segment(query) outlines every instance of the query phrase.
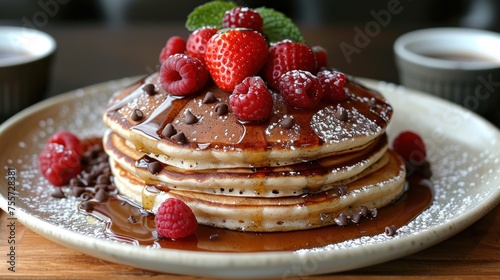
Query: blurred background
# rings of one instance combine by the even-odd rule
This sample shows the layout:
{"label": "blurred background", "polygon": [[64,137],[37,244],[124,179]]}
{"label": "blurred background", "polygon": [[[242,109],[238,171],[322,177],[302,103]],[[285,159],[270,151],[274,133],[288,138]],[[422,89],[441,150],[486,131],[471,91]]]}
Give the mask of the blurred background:
{"label": "blurred background", "polygon": [[[58,43],[51,84],[46,96],[51,96],[88,85],[124,77],[150,73],[156,69],[159,52],[168,38],[174,34],[187,38],[188,34],[184,27],[185,18],[193,8],[208,1],[194,0],[170,1],[158,0],[0,0],[0,25],[11,25],[31,27],[50,34]],[[394,40],[402,34],[412,30],[430,27],[458,26],[500,31],[499,13],[500,9],[500,0],[375,0],[367,1],[299,0],[279,1],[237,0],[238,4],[253,7],[266,6],[281,11],[293,19],[303,31],[306,41],[311,45],[321,45],[328,50],[330,65],[352,75],[398,83],[398,78],[392,47]],[[356,46],[355,39],[359,30],[371,33],[364,44],[348,55],[342,45]],[[378,29],[366,30],[370,23]]]}

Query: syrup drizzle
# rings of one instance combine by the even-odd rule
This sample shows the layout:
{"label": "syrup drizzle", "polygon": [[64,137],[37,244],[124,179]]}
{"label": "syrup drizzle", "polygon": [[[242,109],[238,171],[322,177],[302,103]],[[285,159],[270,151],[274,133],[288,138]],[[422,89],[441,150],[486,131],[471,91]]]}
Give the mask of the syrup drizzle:
{"label": "syrup drizzle", "polygon": [[432,192],[424,179],[413,179],[408,181],[410,185],[407,191],[394,203],[378,210],[377,217],[369,219],[362,219],[359,224],[350,224],[346,226],[330,226],[314,229],[286,232],[264,233],[255,233],[235,231],[200,225],[196,233],[192,236],[175,240],[159,239],[156,235],[154,221],[154,215],[146,211],[141,207],[119,195],[113,195],[105,202],[92,201],[94,209],[90,214],[106,222],[107,235],[110,239],[122,242],[153,247],[199,251],[222,252],[254,252],[277,251],[291,251],[325,246],[364,236],[370,236],[384,233],[385,227],[393,225],[397,228],[403,227],[431,205],[432,198]]}
{"label": "syrup drizzle", "polygon": [[[126,127],[139,132],[147,138],[167,142],[174,146],[179,145],[170,139],[161,137],[161,130],[169,123],[176,122],[176,128],[186,134],[189,142],[183,145],[183,148],[226,150],[239,149],[262,151],[267,151],[280,146],[290,145],[291,141],[296,148],[312,145],[320,145],[326,141],[344,141],[352,139],[350,133],[355,132],[365,134],[378,134],[380,130],[386,126],[392,114],[392,109],[379,94],[349,79],[346,85],[349,98],[336,104],[321,104],[315,110],[320,111],[328,107],[335,107],[340,106],[349,111],[356,111],[367,120],[369,120],[369,124],[363,128],[357,123],[348,124],[349,121],[339,126],[347,125],[349,130],[341,134],[337,135],[338,139],[325,139],[318,136],[311,124],[314,112],[307,110],[288,107],[280,98],[275,104],[275,113],[267,122],[243,123],[239,122],[233,115],[213,118],[210,111],[206,111],[206,107],[215,107],[217,102],[200,106],[193,104],[202,104],[203,94],[198,94],[182,97],[172,96],[160,88],[156,96],[145,97],[140,106],[148,107],[145,120],[140,124],[126,119],[116,120]],[[140,86],[145,83],[157,83],[157,77],[153,75],[148,77],[116,96],[107,110],[106,114],[113,119],[119,110],[138,100],[141,94],[146,95]],[[179,116],[189,102],[193,103],[192,109],[199,111],[194,115],[202,116],[200,122],[192,125],[183,123]],[[299,128],[296,136],[291,136],[289,130],[281,128],[277,123],[285,116],[291,116]],[[227,103],[229,94],[211,85],[207,85],[200,93],[211,91],[216,95],[218,102]],[[143,139],[136,135],[132,140],[139,150],[141,148]],[[220,140],[213,138],[214,134],[222,138],[225,130],[230,136]],[[162,102],[159,106],[154,103],[163,98]],[[273,125],[275,128],[271,133],[269,129]],[[290,137],[290,141],[284,140],[284,137]],[[214,129],[219,129],[218,133],[214,133]],[[152,153],[160,152],[152,150]]]}

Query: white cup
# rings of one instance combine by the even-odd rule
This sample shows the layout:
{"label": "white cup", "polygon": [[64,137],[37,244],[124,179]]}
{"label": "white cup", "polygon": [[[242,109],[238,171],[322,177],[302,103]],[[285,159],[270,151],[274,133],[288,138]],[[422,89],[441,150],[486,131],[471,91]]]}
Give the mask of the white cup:
{"label": "white cup", "polygon": [[53,57],[56,49],[56,43],[54,39],[47,34],[40,31],[23,27],[4,26],[0,26],[0,121],[41,100],[45,95],[50,79],[50,74]]}
{"label": "white cup", "polygon": [[500,34],[482,30],[463,28],[432,28],[409,32],[401,36],[395,41],[394,48],[400,79],[402,85],[439,96],[459,104],[471,110],[484,115],[489,115],[500,109]]}

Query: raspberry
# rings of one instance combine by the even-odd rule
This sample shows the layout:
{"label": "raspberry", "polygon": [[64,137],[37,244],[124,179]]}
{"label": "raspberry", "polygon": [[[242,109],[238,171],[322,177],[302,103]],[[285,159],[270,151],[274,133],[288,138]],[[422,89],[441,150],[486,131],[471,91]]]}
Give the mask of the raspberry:
{"label": "raspberry", "polygon": [[327,50],[320,46],[314,46],[313,45],[312,50],[315,56],[316,64],[316,72],[320,71],[322,68],[326,68],[328,64],[327,57]]}
{"label": "raspberry", "polygon": [[247,7],[236,7],[224,13],[222,24],[222,28],[246,28],[254,30],[262,33],[263,20],[261,16],[254,10]]}
{"label": "raspberry", "polygon": [[231,108],[233,112],[240,120],[251,121],[257,121],[267,119],[273,111],[273,99],[270,91],[261,77],[257,76],[245,78],[241,83],[236,86],[229,98]]}
{"label": "raspberry", "polygon": [[161,204],[155,217],[156,229],[159,237],[175,239],[186,237],[195,233],[197,229],[197,221],[195,216],[190,207],[181,200],[176,198],[169,198]]}
{"label": "raspberry", "polygon": [[291,70],[303,70],[313,72],[316,68],[316,61],[315,56],[311,48],[304,44],[288,40],[284,40],[272,45],[269,49],[269,53],[267,61],[263,69],[263,77],[273,88],[277,89],[279,85],[279,81],[282,75]]}
{"label": "raspberry", "polygon": [[184,53],[186,50],[186,41],[182,38],[178,36],[171,36],[167,41],[165,45],[160,54],[159,60],[161,64],[162,63],[169,57],[172,55],[179,53]]}
{"label": "raspberry", "polygon": [[55,186],[62,186],[68,184],[70,180],[79,174],[81,170],[81,155],[73,150],[68,148],[63,145],[56,143],[48,143],[39,155],[38,160],[40,170],[42,174],[49,182]]}
{"label": "raspberry", "polygon": [[293,70],[284,74],[281,78],[279,84],[279,91],[285,101],[290,105],[300,108],[311,108],[319,104],[324,94],[323,89],[317,77],[311,74],[310,72],[302,70]]}
{"label": "raspberry", "polygon": [[54,134],[48,139],[47,143],[56,143],[64,146],[65,148],[70,149],[81,155],[83,151],[82,145],[80,139],[75,135],[67,131],[59,131]]}
{"label": "raspberry", "polygon": [[204,55],[206,51],[208,41],[211,37],[217,33],[218,29],[214,27],[203,27],[194,31],[188,38],[186,45],[186,51],[189,56],[197,58],[204,62]]}
{"label": "raspberry", "polygon": [[426,148],[424,143],[422,139],[419,135],[414,132],[410,131],[405,131],[397,135],[393,142],[393,148],[397,153],[401,155],[406,162],[414,166],[418,166],[423,164],[426,160]]}
{"label": "raspberry", "polygon": [[348,98],[345,90],[344,86],[346,82],[346,77],[344,73],[338,71],[326,70],[322,70],[316,75],[323,87],[324,91],[324,99],[330,102],[338,102],[343,101]]}
{"label": "raspberry", "polygon": [[208,79],[209,74],[207,69],[203,63],[199,59],[182,54],[174,54],[166,59],[162,65],[160,71],[160,82],[165,91],[173,95],[187,95],[195,92],[205,85]]}

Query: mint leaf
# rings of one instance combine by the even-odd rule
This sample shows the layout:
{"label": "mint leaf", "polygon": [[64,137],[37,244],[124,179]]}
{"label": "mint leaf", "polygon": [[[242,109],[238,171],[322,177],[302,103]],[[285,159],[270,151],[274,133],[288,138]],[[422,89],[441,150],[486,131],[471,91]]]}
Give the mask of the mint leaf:
{"label": "mint leaf", "polygon": [[190,31],[194,31],[199,28],[208,26],[220,28],[222,27],[222,21],[224,13],[229,10],[237,6],[234,2],[217,0],[199,6],[194,9],[188,16],[185,26]]}
{"label": "mint leaf", "polygon": [[300,30],[294,23],[292,20],[282,13],[270,8],[262,7],[255,9],[260,15],[263,19],[263,32],[266,36],[269,42],[276,42],[281,41],[285,39],[289,39],[293,41],[298,42],[304,43],[305,41]]}

